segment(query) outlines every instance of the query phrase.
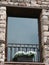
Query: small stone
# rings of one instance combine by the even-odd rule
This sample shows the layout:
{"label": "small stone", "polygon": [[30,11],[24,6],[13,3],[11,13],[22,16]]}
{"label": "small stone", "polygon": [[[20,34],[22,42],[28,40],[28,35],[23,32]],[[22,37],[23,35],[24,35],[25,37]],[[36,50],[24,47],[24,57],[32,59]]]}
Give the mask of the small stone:
{"label": "small stone", "polygon": [[44,37],[44,43],[46,43],[47,39],[47,37]]}
{"label": "small stone", "polygon": [[24,3],[18,3],[18,6],[26,6],[26,4]]}
{"label": "small stone", "polygon": [[43,32],[44,37],[45,36],[49,36],[49,32],[45,31],[47,32]]}
{"label": "small stone", "polygon": [[48,31],[48,26],[47,25],[43,25],[43,31],[46,30],[44,31]]}
{"label": "small stone", "polygon": [[6,10],[6,7],[1,7],[1,9]]}

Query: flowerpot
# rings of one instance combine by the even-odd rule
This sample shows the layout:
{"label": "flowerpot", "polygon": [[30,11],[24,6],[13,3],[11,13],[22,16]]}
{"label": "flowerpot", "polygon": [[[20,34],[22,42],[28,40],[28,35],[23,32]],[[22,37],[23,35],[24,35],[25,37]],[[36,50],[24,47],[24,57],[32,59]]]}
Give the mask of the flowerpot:
{"label": "flowerpot", "polygon": [[20,62],[32,62],[33,60],[33,58],[31,57],[23,56],[19,56],[21,57],[14,58],[13,61]]}

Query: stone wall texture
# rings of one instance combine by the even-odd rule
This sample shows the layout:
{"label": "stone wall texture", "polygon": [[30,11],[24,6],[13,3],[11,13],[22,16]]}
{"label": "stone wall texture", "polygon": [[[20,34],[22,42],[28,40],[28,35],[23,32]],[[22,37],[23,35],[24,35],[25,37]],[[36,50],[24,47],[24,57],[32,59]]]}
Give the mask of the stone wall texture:
{"label": "stone wall texture", "polygon": [[[0,45],[0,61],[4,61],[5,59],[5,43],[6,39],[5,41],[6,28],[6,6],[24,6],[29,7],[42,9],[41,15],[40,15],[41,29],[41,44],[43,48],[43,62],[47,65],[49,65],[49,0],[15,0],[9,1],[11,0],[4,1],[6,0],[1,0],[0,3],[1,7],[0,5],[0,42],[1,40]],[[4,41],[4,42],[3,43],[3,41]]]}
{"label": "stone wall texture", "polygon": [[46,65],[49,65],[49,61],[48,63],[49,59],[49,38],[48,40],[49,36],[49,10],[45,9],[42,9],[41,18],[40,17],[41,21],[41,31],[42,35],[41,33],[41,39],[42,39],[41,43],[43,47],[43,55],[44,61]]}
{"label": "stone wall texture", "polygon": [[5,58],[5,39],[6,27],[6,7],[4,7],[0,6],[0,61],[4,62]]}

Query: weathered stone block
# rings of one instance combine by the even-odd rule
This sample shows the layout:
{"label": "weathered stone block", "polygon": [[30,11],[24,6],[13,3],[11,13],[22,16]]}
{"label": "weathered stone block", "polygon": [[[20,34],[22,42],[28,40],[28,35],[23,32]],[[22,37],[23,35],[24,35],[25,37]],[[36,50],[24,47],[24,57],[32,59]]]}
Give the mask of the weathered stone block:
{"label": "weathered stone block", "polygon": [[6,25],[4,24],[0,24],[0,27],[6,27]]}
{"label": "weathered stone block", "polygon": [[37,4],[41,4],[40,5],[42,4],[41,0],[37,0]]}
{"label": "weathered stone block", "polygon": [[45,1],[41,3],[44,5],[48,5],[49,3],[49,2],[45,2]]}
{"label": "weathered stone block", "polygon": [[[11,2],[7,2],[9,6],[10,4],[10,6],[13,5],[14,6],[16,2],[15,3]],[[17,6],[17,5],[16,4],[16,6]]]}
{"label": "weathered stone block", "polygon": [[40,18],[43,20],[48,20],[48,16],[45,16],[45,15]]}
{"label": "weathered stone block", "polygon": [[6,32],[5,29],[1,29],[0,27],[0,33],[5,33]]}
{"label": "weathered stone block", "polygon": [[3,56],[1,55],[3,54],[0,54],[0,58],[1,60]]}
{"label": "weathered stone block", "polygon": [[49,32],[46,31],[44,32],[43,33],[44,36],[49,36]]}
{"label": "weathered stone block", "polygon": [[7,5],[9,3],[7,1],[3,1],[0,3]]}
{"label": "weathered stone block", "polygon": [[1,18],[2,19],[6,19],[6,15],[2,15]]}
{"label": "weathered stone block", "polygon": [[26,6],[32,6],[28,3],[26,3]]}
{"label": "weathered stone block", "polygon": [[1,10],[6,10],[6,7],[2,7],[1,5]]}
{"label": "weathered stone block", "polygon": [[47,40],[47,37],[44,37],[43,40],[45,44]]}
{"label": "weathered stone block", "polygon": [[43,25],[43,31],[48,31],[48,25]]}
{"label": "weathered stone block", "polygon": [[43,15],[49,16],[49,12],[43,12],[42,16]]}
{"label": "weathered stone block", "polygon": [[49,0],[45,0],[48,2],[49,2]]}
{"label": "weathered stone block", "polygon": [[0,42],[1,43],[0,46],[0,61],[4,61],[5,59],[5,44],[2,43],[4,42]]}
{"label": "weathered stone block", "polygon": [[43,20],[43,25],[49,25],[49,21],[47,20]]}
{"label": "weathered stone block", "polygon": [[6,26],[6,19],[1,19],[0,22],[0,24],[5,24]]}
{"label": "weathered stone block", "polygon": [[24,0],[24,2],[28,3],[32,3],[30,2],[34,0],[32,0]]}
{"label": "weathered stone block", "polygon": [[4,40],[5,42],[5,33],[0,33],[0,40]]}

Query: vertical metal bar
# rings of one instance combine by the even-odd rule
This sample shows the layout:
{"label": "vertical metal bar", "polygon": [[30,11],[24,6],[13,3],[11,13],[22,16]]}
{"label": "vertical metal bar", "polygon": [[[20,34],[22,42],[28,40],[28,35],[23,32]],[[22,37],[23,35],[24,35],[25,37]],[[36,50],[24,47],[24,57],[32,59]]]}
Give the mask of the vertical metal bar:
{"label": "vertical metal bar", "polygon": [[16,47],[14,47],[14,55],[16,52]]}
{"label": "vertical metal bar", "polygon": [[10,47],[10,61],[12,61],[12,47]]}
{"label": "vertical metal bar", "polygon": [[31,52],[31,47],[29,49]]}
{"label": "vertical metal bar", "polygon": [[36,48],[37,56],[36,55],[37,60],[35,61],[38,61],[38,49],[36,44]]}
{"label": "vertical metal bar", "polygon": [[39,53],[40,55],[39,50],[39,45],[37,46],[36,44],[37,54],[37,61],[40,61],[39,57],[40,59],[40,57]]}
{"label": "vertical metal bar", "polygon": [[39,63],[40,59],[40,53],[39,49],[37,49],[38,61]]}
{"label": "vertical metal bar", "polygon": [[18,51],[20,51],[20,47],[18,47]]}
{"label": "vertical metal bar", "polygon": [[7,62],[8,60],[8,53],[9,49],[8,51],[9,47],[7,47]]}
{"label": "vertical metal bar", "polygon": [[26,48],[26,53],[27,51],[27,46]]}
{"label": "vertical metal bar", "polygon": [[[34,63],[35,61],[35,55],[34,57]],[[35,52],[35,47],[33,48],[34,50]]]}

